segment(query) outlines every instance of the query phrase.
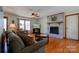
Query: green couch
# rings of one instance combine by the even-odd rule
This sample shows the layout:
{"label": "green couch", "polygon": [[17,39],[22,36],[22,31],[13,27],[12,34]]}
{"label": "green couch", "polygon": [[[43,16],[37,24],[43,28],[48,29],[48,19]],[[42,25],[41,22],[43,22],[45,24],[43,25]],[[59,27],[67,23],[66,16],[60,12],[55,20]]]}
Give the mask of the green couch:
{"label": "green couch", "polygon": [[9,53],[27,53],[40,52],[42,53],[45,52],[44,49],[44,47],[47,43],[48,42],[48,38],[42,38],[42,40],[38,41],[37,42],[32,44],[33,45],[26,46],[21,38],[16,34],[12,32],[8,32],[9,42]]}

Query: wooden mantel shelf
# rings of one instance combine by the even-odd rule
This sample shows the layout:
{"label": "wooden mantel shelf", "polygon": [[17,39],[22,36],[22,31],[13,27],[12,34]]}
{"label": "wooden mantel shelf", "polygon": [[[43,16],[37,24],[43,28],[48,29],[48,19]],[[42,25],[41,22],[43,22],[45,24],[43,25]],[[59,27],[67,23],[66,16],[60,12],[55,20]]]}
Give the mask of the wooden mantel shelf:
{"label": "wooden mantel shelf", "polygon": [[63,22],[48,22],[48,24],[59,23],[57,24],[65,23]]}

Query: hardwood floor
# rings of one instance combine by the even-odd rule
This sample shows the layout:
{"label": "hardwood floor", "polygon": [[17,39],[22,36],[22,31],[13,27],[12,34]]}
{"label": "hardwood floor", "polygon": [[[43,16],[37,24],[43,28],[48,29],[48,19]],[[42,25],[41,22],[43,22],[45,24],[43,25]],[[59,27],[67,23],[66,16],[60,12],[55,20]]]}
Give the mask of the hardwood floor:
{"label": "hardwood floor", "polygon": [[77,53],[78,52],[79,54],[79,41],[77,40],[64,39],[53,38],[49,38],[49,42],[48,43],[45,47],[45,52],[48,53]]}

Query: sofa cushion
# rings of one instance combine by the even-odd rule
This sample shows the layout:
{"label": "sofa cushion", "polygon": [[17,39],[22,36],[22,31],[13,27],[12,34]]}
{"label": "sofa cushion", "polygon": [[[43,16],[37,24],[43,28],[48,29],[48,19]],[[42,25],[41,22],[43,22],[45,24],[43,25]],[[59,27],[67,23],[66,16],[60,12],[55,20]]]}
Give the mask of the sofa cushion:
{"label": "sofa cushion", "polygon": [[19,36],[11,32],[11,33],[8,34],[9,38],[9,52],[16,52],[24,48],[25,46],[23,42]]}
{"label": "sofa cushion", "polygon": [[19,37],[20,36],[23,41],[26,47],[27,46],[34,44],[35,42],[32,37],[27,36],[27,34],[19,32],[17,33]]}

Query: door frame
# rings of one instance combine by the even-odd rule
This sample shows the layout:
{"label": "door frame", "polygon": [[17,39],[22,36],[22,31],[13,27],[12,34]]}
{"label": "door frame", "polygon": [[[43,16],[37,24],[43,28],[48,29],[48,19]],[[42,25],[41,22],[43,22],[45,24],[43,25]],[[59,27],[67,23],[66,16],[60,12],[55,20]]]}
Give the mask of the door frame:
{"label": "door frame", "polygon": [[69,16],[78,15],[78,41],[79,39],[79,13],[74,13],[76,14],[70,14],[65,16],[65,39],[69,39],[71,38],[67,38],[67,31],[66,33],[67,29],[66,26],[67,28],[66,22],[67,24],[67,17]]}
{"label": "door frame", "polygon": [[7,29],[8,31],[8,17],[4,16],[3,18],[6,18],[7,22],[6,24],[7,26],[6,30]]}

